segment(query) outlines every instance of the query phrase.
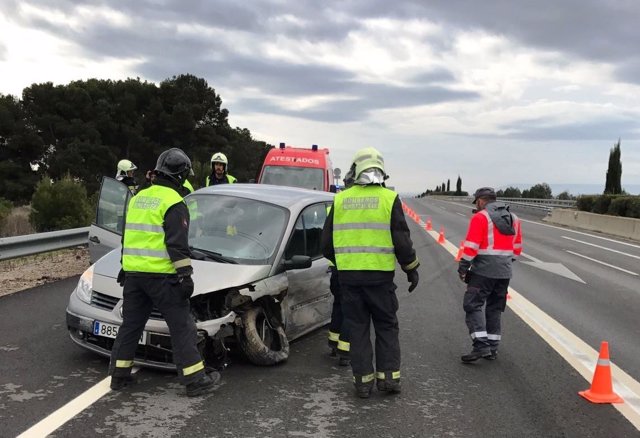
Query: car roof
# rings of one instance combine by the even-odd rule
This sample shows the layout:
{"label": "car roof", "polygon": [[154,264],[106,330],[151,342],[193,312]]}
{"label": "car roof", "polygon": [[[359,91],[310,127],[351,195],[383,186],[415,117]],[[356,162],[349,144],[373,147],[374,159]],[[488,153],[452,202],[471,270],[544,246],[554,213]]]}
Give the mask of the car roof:
{"label": "car roof", "polygon": [[329,192],[306,189],[286,186],[281,186],[266,184],[255,184],[235,183],[233,184],[221,184],[202,188],[195,191],[194,194],[203,195],[207,195],[211,194],[233,196],[257,200],[282,206],[289,209],[300,204],[306,205],[320,202],[333,201],[334,194]]}

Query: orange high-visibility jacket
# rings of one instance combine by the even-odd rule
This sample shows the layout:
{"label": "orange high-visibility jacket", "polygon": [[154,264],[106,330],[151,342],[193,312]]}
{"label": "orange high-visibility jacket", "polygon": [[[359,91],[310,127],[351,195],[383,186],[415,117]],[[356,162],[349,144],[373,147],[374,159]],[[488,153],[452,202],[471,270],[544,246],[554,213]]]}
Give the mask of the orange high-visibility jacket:
{"label": "orange high-visibility jacket", "polygon": [[[466,238],[464,242],[462,259],[471,262],[471,268],[472,272],[491,278],[511,278],[511,266],[513,258],[521,254],[522,250],[522,239],[521,222],[516,215],[507,211],[502,203],[489,203],[487,207],[472,216]],[[502,215],[498,214],[494,215],[490,213],[502,210]],[[511,220],[504,219],[510,215]]]}

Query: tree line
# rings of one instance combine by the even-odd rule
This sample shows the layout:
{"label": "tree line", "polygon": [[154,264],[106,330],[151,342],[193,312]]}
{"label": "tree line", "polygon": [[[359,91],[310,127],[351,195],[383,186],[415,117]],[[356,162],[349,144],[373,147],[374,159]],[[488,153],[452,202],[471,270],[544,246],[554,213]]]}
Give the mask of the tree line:
{"label": "tree line", "polygon": [[92,79],[54,86],[51,82],[36,84],[24,89],[21,99],[0,93],[0,197],[17,204],[24,204],[30,201],[37,183],[45,176],[56,181],[68,175],[85,186],[89,197],[98,190],[103,175],[115,176],[117,162],[121,159],[130,159],[139,168],[138,177],[142,179],[145,170],[154,168],[157,157],[166,148],[178,147],[184,150],[194,162],[194,167],[201,170],[197,181],[193,181],[196,188],[202,185],[211,155],[219,150],[229,157],[229,171],[241,181],[255,179],[268,149],[273,146],[254,139],[248,129],[229,126],[228,110],[222,107],[222,99],[204,79],[186,73],[163,81],[158,85],[137,78],[117,81]]}

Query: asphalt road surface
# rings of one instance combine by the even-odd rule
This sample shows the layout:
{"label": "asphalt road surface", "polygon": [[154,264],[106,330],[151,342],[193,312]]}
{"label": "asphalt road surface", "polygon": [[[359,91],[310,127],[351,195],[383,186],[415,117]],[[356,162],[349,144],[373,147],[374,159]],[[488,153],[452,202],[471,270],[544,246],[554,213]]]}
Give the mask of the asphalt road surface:
{"label": "asphalt road surface", "polygon": [[[524,256],[516,263],[512,299],[503,319],[503,339],[498,360],[461,364],[459,356],[471,349],[462,308],[463,284],[458,280],[453,255],[419,224],[409,218],[414,244],[420,258],[420,286],[409,295],[404,273],[397,273],[402,353],[403,392],[397,396],[374,393],[368,401],[355,398],[349,369],[338,366],[336,358],[329,357],[324,328],[292,343],[289,362],[275,367],[255,367],[237,356],[223,375],[223,383],[216,393],[200,398],[188,399],[174,374],[143,369],[138,372],[139,384],[130,390],[116,393],[108,391],[107,360],[77,347],[68,338],[65,322],[66,302],[78,278],[70,279],[0,298],[0,436],[13,437],[25,432],[55,436],[192,437],[465,437],[496,436],[549,437],[623,437],[640,436],[633,420],[634,393],[626,396],[627,417],[612,405],[592,405],[577,394],[591,385],[580,369],[580,357],[594,368],[598,355],[576,354],[578,361],[569,356],[568,334],[556,343],[556,323],[596,352],[603,340],[609,341],[612,362],[628,374],[630,388],[640,377],[640,346],[638,342],[640,302],[639,270],[640,245],[601,239],[605,236],[581,234],[540,223],[540,214],[517,211],[524,220]],[[457,247],[464,237],[471,206],[441,201],[408,199],[407,203],[423,223],[429,216],[436,231],[444,225],[446,238]],[[529,303],[551,319],[539,326],[519,316],[525,313],[535,319]]]}

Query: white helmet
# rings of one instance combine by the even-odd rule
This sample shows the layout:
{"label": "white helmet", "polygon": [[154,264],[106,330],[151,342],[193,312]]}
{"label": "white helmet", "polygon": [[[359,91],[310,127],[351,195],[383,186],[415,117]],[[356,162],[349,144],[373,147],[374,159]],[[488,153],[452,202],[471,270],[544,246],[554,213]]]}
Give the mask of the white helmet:
{"label": "white helmet", "polygon": [[228,160],[225,154],[224,154],[220,152],[217,152],[212,155],[211,160],[212,166],[215,162],[224,164],[226,170],[228,166]]}
{"label": "white helmet", "polygon": [[116,176],[125,175],[128,171],[132,171],[137,169],[137,165],[136,167],[130,160],[125,159],[118,161],[117,168],[117,172]]}

